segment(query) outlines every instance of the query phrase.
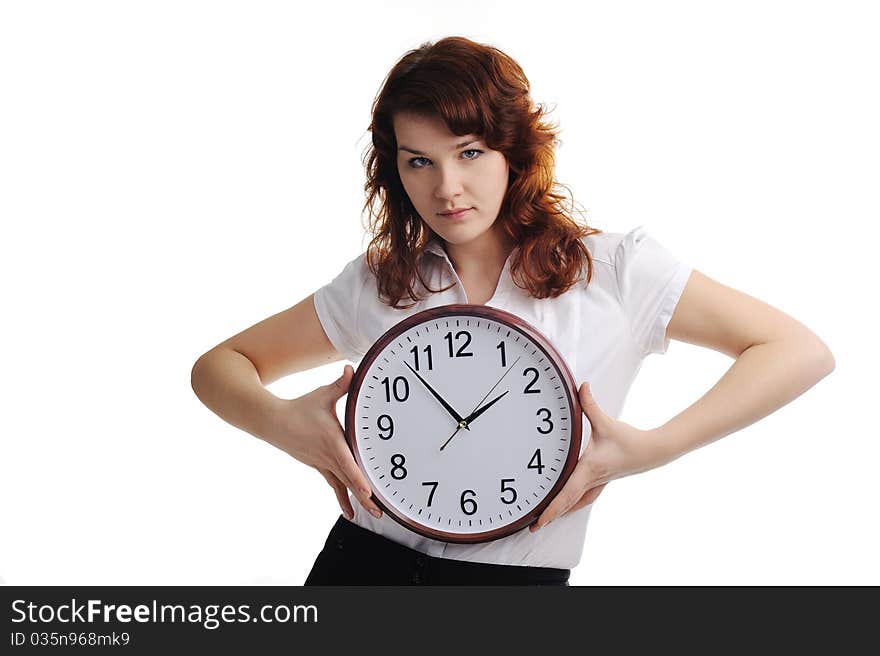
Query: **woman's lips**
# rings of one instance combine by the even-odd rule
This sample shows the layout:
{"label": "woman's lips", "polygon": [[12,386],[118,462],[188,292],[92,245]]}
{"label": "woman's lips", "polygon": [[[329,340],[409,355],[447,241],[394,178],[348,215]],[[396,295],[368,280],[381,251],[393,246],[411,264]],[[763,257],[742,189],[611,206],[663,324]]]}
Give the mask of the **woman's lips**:
{"label": "woman's lips", "polygon": [[452,214],[441,214],[444,218],[452,220],[461,218],[472,208],[468,208]]}

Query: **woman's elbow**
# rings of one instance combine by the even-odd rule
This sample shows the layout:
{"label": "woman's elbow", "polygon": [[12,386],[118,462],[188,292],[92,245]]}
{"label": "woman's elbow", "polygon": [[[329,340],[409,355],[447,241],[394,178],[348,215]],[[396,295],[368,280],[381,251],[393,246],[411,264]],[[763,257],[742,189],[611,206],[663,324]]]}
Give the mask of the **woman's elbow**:
{"label": "woman's elbow", "polygon": [[824,367],[823,371],[824,371],[823,377],[831,373],[835,369],[836,365],[836,361],[830,349],[826,345],[823,351],[821,360]]}
{"label": "woman's elbow", "polygon": [[836,361],[833,354],[830,349],[821,339],[814,335],[814,343],[809,346],[810,360],[814,364],[817,380],[820,380],[832,372],[836,366]]}
{"label": "woman's elbow", "polygon": [[799,329],[779,339],[787,342],[801,365],[799,368],[803,376],[814,384],[832,372],[836,366],[835,358],[829,347],[815,333],[803,326],[799,326]]}

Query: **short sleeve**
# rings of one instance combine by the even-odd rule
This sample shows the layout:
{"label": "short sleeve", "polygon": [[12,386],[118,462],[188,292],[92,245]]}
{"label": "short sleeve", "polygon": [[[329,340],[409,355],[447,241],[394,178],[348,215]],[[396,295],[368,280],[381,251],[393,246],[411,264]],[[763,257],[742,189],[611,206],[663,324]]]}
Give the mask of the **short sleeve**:
{"label": "short sleeve", "polygon": [[615,250],[615,269],[622,302],[637,344],[644,356],[653,353],[662,354],[666,352],[670,341],[665,336],[666,329],[692,270],[690,266],[682,262],[653,238],[640,226],[625,235]]}
{"label": "short sleeve", "polygon": [[347,264],[333,280],[317,290],[314,295],[314,306],[320,322],[329,340],[344,357],[353,362],[359,361],[365,351],[363,336],[359,330],[358,323],[360,304],[367,278],[368,269],[365,260],[365,254],[362,254]]}

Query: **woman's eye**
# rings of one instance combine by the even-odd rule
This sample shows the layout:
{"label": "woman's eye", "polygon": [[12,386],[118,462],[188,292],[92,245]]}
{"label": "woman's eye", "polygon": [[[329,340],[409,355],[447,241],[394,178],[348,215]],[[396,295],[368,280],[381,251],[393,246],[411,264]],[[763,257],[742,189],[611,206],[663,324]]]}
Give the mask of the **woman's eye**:
{"label": "woman's eye", "polygon": [[[417,163],[421,160],[430,161],[423,157],[415,157],[408,160],[409,167],[417,169],[424,168],[425,165],[421,165]],[[461,152],[463,156],[467,153],[475,153],[475,155],[471,157],[465,157],[466,160],[473,160],[478,158],[483,151],[478,149],[469,149]]]}

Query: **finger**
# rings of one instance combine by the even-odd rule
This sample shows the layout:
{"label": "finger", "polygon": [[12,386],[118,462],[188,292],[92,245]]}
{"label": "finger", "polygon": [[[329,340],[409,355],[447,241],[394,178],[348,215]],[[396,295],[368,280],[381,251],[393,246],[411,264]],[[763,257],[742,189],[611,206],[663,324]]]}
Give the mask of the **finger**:
{"label": "finger", "polygon": [[565,515],[576,511],[594,502],[596,498],[600,495],[607,483],[604,483],[585,491],[578,501],[569,507],[552,515],[548,514],[550,507],[539,517],[538,521],[530,526],[530,531],[534,532],[545,526],[557,517]]}
{"label": "finger", "polygon": [[372,494],[369,482],[364,474],[358,466],[352,454],[346,446],[342,446],[335,454],[337,474],[356,496],[360,497],[369,498]]}
{"label": "finger", "polygon": [[584,413],[587,417],[594,431],[601,431],[601,427],[606,423],[607,416],[601,409],[593,396],[589,383],[583,382],[579,389],[579,399]]}
{"label": "finger", "polygon": [[[369,483],[364,475],[358,467],[347,445],[342,428],[337,422],[338,428],[340,432],[339,449],[336,453],[336,463],[335,474],[345,487],[351,491],[365,509],[377,517],[381,517],[381,509],[371,500],[372,492]],[[348,392],[352,380],[354,376],[354,369],[349,365],[345,365],[343,373],[337,380],[326,386],[328,396],[334,409],[337,401]]]}
{"label": "finger", "polygon": [[585,464],[586,460],[582,459],[571,475],[562,489],[545,509],[534,524],[529,527],[531,532],[538,530],[552,521],[557,517],[562,515],[579,500],[588,488],[589,471]]}
{"label": "finger", "polygon": [[587,490],[582,496],[580,500],[575,503],[572,507],[567,510],[565,514],[572,513],[594,502],[597,497],[601,494],[601,492],[607,483],[602,484]]}
{"label": "finger", "polygon": [[352,492],[364,508],[377,517],[381,517],[381,510],[372,500],[372,490],[368,481],[363,473],[357,465],[351,453],[346,449],[337,456],[337,474],[343,482]]}
{"label": "finger", "polygon": [[343,513],[348,520],[353,520],[354,512],[345,486],[333,473],[328,470],[319,470],[327,482],[334,490]]}
{"label": "finger", "polygon": [[534,532],[542,528],[564,513],[580,496],[580,489],[566,485],[561,492],[557,495],[546,509],[541,514],[536,522],[530,526],[530,531]]}
{"label": "finger", "polygon": [[343,373],[339,378],[325,387],[331,401],[335,406],[335,402],[347,393],[354,375],[354,369],[349,365],[345,365]]}

